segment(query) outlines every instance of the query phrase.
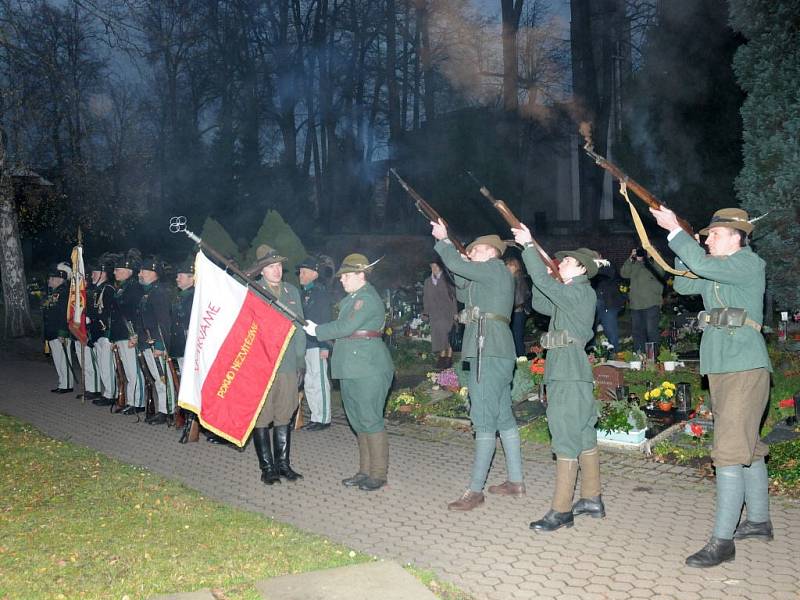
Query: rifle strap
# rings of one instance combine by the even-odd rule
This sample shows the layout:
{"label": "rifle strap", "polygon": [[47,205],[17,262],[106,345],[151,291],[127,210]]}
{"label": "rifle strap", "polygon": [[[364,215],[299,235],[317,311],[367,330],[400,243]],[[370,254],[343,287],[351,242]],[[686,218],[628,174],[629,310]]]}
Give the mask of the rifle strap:
{"label": "rifle strap", "polygon": [[678,270],[669,265],[656,248],[652,246],[640,216],[629,198],[625,181],[620,181],[620,192],[628,204],[631,214],[642,248],[645,249],[658,265],[662,267],[665,271],[673,275],[681,276],[697,280],[698,276],[689,270]]}

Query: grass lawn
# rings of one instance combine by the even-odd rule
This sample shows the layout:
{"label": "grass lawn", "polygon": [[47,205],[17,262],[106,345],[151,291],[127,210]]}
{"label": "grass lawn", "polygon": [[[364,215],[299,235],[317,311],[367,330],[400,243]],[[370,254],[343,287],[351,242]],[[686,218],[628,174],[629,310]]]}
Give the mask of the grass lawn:
{"label": "grass lawn", "polygon": [[[210,588],[222,599],[260,599],[253,584],[263,578],[370,561],[370,557],[293,527],[204,498],[195,491],[140,468],[120,463],[97,452],[46,437],[30,426],[0,414],[0,512],[0,599],[147,598],[155,594]],[[430,588],[447,600],[467,599],[460,591],[423,576]]]}

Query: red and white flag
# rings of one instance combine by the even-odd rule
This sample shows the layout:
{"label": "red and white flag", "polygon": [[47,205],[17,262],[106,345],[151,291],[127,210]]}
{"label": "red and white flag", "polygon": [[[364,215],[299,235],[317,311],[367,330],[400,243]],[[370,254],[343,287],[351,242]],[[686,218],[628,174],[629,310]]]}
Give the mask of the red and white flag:
{"label": "red and white flag", "polygon": [[88,344],[88,339],[86,323],[86,286],[85,271],[82,246],[80,242],[73,249],[71,257],[72,261],[72,271],[69,296],[67,310],[67,316],[68,328],[72,335],[84,345]]}
{"label": "red and white flag", "polygon": [[202,252],[198,252],[195,261],[195,291],[184,357],[178,401],[179,406],[196,414],[204,427],[242,447],[253,427],[274,379],[275,374],[295,330],[294,323],[245,286],[239,283],[210,261]]}

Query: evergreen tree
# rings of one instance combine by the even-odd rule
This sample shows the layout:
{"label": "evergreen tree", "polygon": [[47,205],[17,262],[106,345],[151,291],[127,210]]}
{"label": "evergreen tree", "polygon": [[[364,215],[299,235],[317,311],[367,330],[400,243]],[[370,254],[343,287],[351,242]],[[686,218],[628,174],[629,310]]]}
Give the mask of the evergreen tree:
{"label": "evergreen tree", "polygon": [[213,218],[208,217],[204,223],[200,237],[206,243],[224,256],[233,260],[246,269],[247,265],[242,263],[242,257],[236,244],[222,225]]}
{"label": "evergreen tree", "polygon": [[800,96],[798,92],[798,76],[800,72],[800,0],[730,0],[730,23],[748,39],[747,43],[736,52],[734,66],[738,81],[748,95],[742,109],[744,133],[744,166],[736,181],[736,189],[743,208],[755,216],[774,211],[756,226],[754,233],[759,253],[767,262],[769,284],[777,307],[785,310],[800,307],[800,288],[796,279],[800,269],[800,256],[797,251],[800,240]]}
{"label": "evergreen tree", "polygon": [[308,254],[301,241],[291,228],[276,210],[268,210],[261,225],[255,236],[245,256],[246,266],[255,262],[256,250],[260,244],[266,244],[272,247],[281,255],[287,257],[288,261],[284,265],[284,279],[298,286],[298,281],[294,269]]}

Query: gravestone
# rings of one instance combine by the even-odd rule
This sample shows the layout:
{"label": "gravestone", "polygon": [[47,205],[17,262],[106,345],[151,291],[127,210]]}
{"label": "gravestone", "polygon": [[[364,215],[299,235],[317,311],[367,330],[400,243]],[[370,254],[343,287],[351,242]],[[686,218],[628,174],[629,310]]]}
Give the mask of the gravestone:
{"label": "gravestone", "polygon": [[624,374],[622,369],[608,365],[599,365],[593,369],[594,379],[595,385],[599,390],[598,398],[603,402],[607,402],[614,399],[617,386],[622,386],[624,383]]}

